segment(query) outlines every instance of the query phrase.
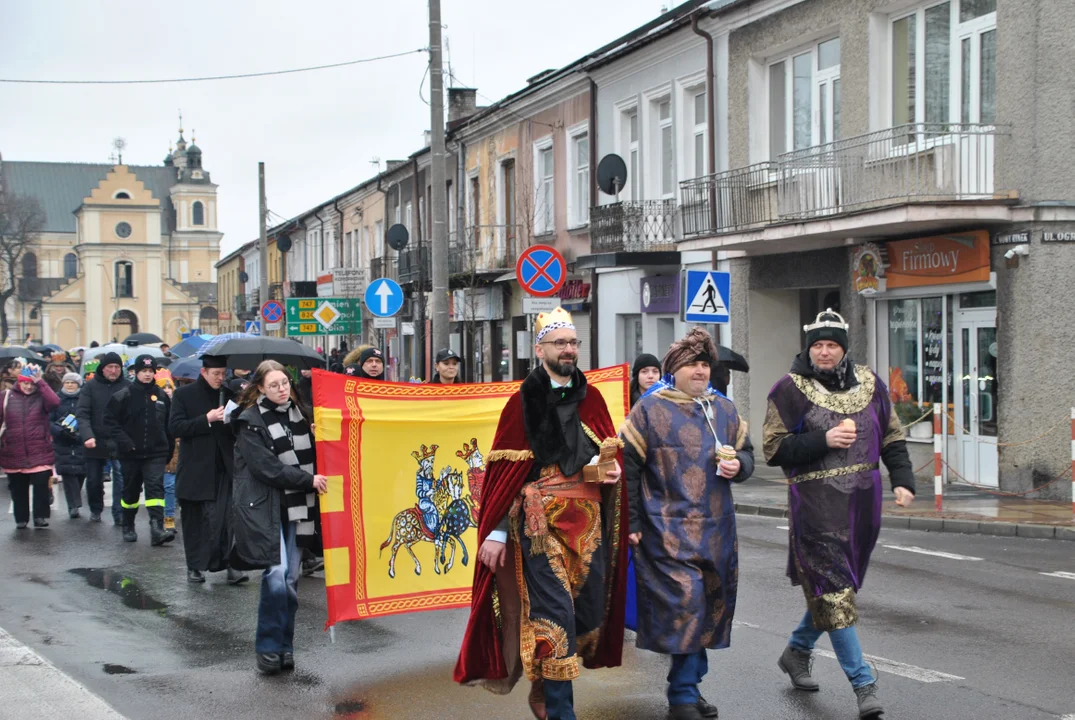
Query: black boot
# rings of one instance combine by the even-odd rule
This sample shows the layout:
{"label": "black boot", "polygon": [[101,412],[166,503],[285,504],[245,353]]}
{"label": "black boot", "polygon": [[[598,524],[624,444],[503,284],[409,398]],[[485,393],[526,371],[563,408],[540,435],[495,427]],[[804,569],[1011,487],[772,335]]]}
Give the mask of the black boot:
{"label": "black boot", "polygon": [[162,546],[168,539],[163,527],[162,519],[152,518],[150,520],[151,546]]}
{"label": "black boot", "polygon": [[174,534],[169,534],[163,527],[164,518],[163,513],[163,508],[159,507],[149,507],[150,522],[151,542],[152,546],[159,546],[174,540]]}
{"label": "black boot", "polygon": [[135,520],[138,509],[128,509],[124,508],[122,512],[122,537],[125,542],[137,542],[137,534],[135,528]]}

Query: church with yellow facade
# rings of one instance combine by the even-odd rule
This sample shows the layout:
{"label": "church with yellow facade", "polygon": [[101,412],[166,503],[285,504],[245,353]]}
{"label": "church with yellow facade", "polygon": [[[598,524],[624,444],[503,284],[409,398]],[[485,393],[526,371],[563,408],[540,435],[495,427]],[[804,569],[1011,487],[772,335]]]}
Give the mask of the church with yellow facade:
{"label": "church with yellow facade", "polygon": [[134,332],[151,332],[173,345],[187,329],[215,332],[217,319],[217,268],[222,234],[218,230],[217,188],[202,164],[202,153],[193,140],[188,147],[181,128],[178,143],[159,166],[0,161],[0,192],[36,198],[45,212],[43,233],[20,259],[17,292],[8,302],[9,340],[19,343],[27,337],[68,348],[123,339]]}

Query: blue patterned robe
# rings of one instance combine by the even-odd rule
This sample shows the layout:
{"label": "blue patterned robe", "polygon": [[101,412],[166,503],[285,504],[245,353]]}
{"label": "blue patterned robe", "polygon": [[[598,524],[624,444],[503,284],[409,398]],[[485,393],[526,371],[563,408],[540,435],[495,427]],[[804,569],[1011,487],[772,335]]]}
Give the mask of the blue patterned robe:
{"label": "blue patterned robe", "polygon": [[743,482],[753,473],[754,461],[746,423],[739,416],[733,403],[722,395],[708,394],[697,400],[667,385],[639,400],[620,433],[625,442],[625,466],[630,502],[631,533],[642,532],[642,540],[633,553],[637,583],[638,612],[637,647],[667,654],[683,654],[729,646],[738,579],[737,538],[730,480],[718,476],[716,452],[720,445],[734,445],[742,469],[733,481]]}

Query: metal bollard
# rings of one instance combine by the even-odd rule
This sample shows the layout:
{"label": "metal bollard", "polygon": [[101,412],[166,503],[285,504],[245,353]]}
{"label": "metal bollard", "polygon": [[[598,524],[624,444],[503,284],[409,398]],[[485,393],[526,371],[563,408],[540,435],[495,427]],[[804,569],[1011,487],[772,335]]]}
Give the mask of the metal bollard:
{"label": "metal bollard", "polygon": [[[934,415],[933,421],[934,431],[934,478],[935,500],[935,510],[939,512],[942,510],[943,502],[942,469],[942,409],[940,403],[934,403],[933,407]],[[1073,431],[1075,431],[1075,420],[1073,420]],[[1073,418],[1075,418],[1075,409],[1073,409]],[[1073,459],[1073,467],[1075,467],[1075,459]],[[1073,478],[1073,486],[1075,486],[1075,478]],[[1072,444],[1075,446],[1075,439]]]}

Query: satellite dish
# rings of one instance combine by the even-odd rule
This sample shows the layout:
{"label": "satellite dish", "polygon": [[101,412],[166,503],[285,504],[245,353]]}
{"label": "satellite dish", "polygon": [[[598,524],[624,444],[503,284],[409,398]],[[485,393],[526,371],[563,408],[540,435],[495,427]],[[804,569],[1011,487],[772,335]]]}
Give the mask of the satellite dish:
{"label": "satellite dish", "polygon": [[597,182],[600,189],[605,193],[611,195],[617,195],[623,188],[627,181],[627,170],[625,162],[618,154],[608,154],[600,161],[597,171]]}
{"label": "satellite dish", "polygon": [[292,238],[288,235],[278,237],[276,241],[277,247],[279,252],[285,253],[289,251],[292,247]]}
{"label": "satellite dish", "polygon": [[249,274],[244,271],[240,271],[239,276],[239,278],[240,282],[245,283],[249,281]]}
{"label": "satellite dish", "polygon": [[397,251],[402,251],[407,245],[409,238],[409,234],[407,228],[403,225],[398,223],[391,226],[388,230],[386,239],[390,247]]}

